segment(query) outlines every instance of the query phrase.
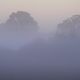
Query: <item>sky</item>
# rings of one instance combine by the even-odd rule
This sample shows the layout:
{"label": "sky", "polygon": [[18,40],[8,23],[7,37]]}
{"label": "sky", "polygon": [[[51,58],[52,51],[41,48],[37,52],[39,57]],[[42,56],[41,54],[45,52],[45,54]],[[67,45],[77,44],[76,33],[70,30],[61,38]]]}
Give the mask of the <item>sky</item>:
{"label": "sky", "polygon": [[[22,11],[26,11],[30,13],[35,19],[36,20],[37,20],[40,26],[43,26],[41,27],[46,29],[44,30],[48,30],[53,28],[54,29],[56,24],[60,23],[62,20],[66,18],[76,14],[80,14],[80,0],[0,0],[0,22],[7,19],[9,15],[13,12],[15,12],[19,10]],[[46,27],[43,27],[44,26]]]}

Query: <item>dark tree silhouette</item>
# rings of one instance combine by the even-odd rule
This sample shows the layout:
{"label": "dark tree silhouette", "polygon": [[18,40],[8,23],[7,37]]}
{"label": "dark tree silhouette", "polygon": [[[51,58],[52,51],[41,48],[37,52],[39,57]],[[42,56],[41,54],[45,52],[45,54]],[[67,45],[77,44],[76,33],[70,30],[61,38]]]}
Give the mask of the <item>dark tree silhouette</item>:
{"label": "dark tree silhouette", "polygon": [[79,34],[80,36],[80,15],[73,15],[73,16],[63,21],[62,23],[58,24],[58,28],[56,34],[57,37],[66,37],[71,38],[76,37],[80,37]]}
{"label": "dark tree silhouette", "polygon": [[37,31],[38,29],[38,24],[30,14],[26,12],[22,11],[19,11],[15,13],[13,12],[9,17],[9,19],[2,25],[5,26],[7,29],[12,30],[18,30],[16,31],[21,30],[25,31],[23,30],[28,31]]}

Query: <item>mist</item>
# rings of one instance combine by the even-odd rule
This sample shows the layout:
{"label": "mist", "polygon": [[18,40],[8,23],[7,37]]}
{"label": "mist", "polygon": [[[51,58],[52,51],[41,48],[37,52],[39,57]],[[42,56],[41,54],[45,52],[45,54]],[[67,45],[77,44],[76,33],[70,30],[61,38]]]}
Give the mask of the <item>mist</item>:
{"label": "mist", "polygon": [[13,12],[5,22],[0,24],[0,79],[3,80],[27,80],[25,79],[30,80],[51,80],[52,79],[57,80],[76,80],[80,78],[79,76],[80,72],[80,48],[79,50],[80,44],[80,15],[74,15],[71,17],[67,19],[62,21],[63,22],[58,24],[55,33],[54,31],[49,32],[43,31],[40,29],[40,26],[36,20],[32,17],[30,13],[23,11],[16,11],[18,12]]}

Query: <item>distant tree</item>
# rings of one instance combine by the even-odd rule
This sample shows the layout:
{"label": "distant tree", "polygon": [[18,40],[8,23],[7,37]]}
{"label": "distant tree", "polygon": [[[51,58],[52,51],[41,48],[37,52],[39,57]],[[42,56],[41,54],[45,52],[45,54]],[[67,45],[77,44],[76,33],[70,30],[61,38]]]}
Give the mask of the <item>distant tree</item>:
{"label": "distant tree", "polygon": [[7,26],[8,29],[13,30],[19,30],[32,31],[37,31],[38,29],[38,24],[30,14],[26,12],[22,11],[19,11],[15,13],[14,12],[10,15],[8,20],[5,22],[4,26]]}
{"label": "distant tree", "polygon": [[70,38],[75,37],[80,37],[80,15],[75,15],[63,21],[62,23],[58,24],[58,28],[56,34],[57,37],[64,37],[62,38],[66,37]]}

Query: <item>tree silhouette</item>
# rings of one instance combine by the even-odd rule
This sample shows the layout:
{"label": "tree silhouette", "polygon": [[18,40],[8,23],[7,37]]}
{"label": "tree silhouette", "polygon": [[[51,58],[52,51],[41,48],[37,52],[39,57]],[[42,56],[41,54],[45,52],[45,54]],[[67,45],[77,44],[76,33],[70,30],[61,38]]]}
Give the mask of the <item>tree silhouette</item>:
{"label": "tree silhouette", "polygon": [[3,24],[4,27],[5,25],[7,29],[14,30],[18,30],[16,31],[21,30],[25,31],[23,30],[28,31],[37,31],[38,29],[38,24],[30,14],[26,12],[22,11],[19,11],[15,13],[14,12],[10,15],[8,20]]}
{"label": "tree silhouette", "polygon": [[73,15],[73,16],[63,21],[62,23],[58,24],[58,28],[56,34],[57,37],[66,37],[70,38],[75,37],[80,37],[79,34],[80,36],[80,15]]}

